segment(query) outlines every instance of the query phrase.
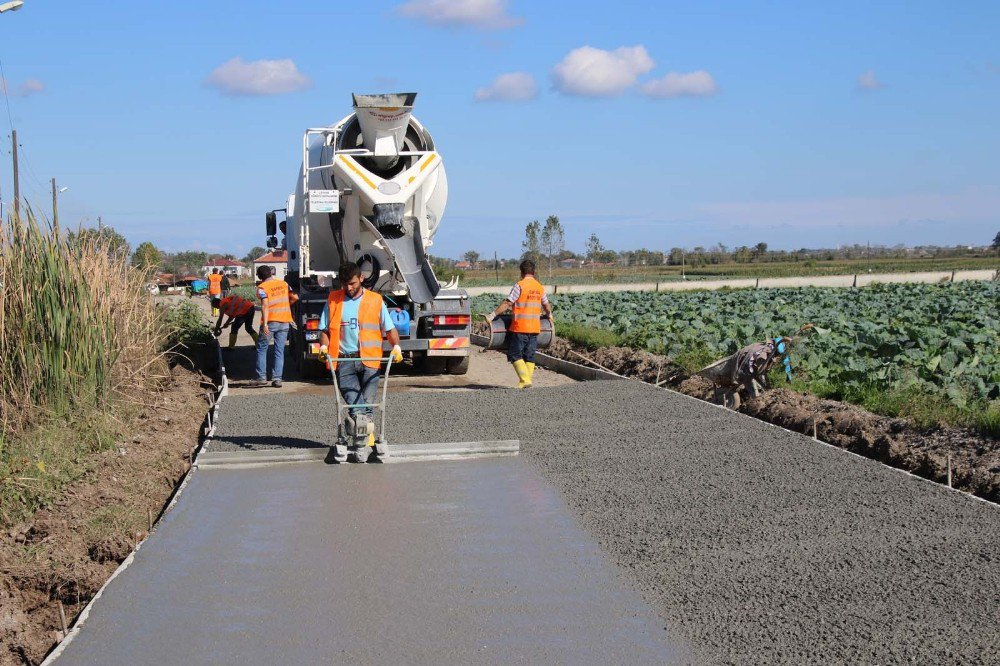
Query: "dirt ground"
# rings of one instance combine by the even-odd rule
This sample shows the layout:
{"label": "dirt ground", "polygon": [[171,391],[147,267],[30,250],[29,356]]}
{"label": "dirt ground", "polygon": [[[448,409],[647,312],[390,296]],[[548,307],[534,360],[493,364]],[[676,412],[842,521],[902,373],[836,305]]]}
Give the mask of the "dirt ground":
{"label": "dirt ground", "polygon": [[[814,419],[818,438],[825,442],[947,485],[950,466],[952,486],[1000,504],[1000,441],[963,428],[944,426],[927,429],[918,428],[909,420],[879,416],[857,406],[778,388],[740,405],[739,411],[790,430],[812,435]],[[703,400],[713,401],[712,383],[700,377],[687,378],[670,359],[644,351],[620,347],[609,347],[583,353],[594,362],[614,372],[650,383],[662,382],[670,388]],[[560,358],[586,364],[567,341],[559,339],[545,352]]]}
{"label": "dirt ground", "polygon": [[144,427],[119,443],[117,450],[101,453],[91,476],[70,486],[52,506],[37,512],[30,520],[9,529],[0,542],[0,665],[39,663],[63,636],[58,602],[62,603],[68,626],[148,531],[150,520],[155,521],[189,467],[190,457],[197,442],[208,405],[206,395],[211,386],[200,373],[179,365],[171,369],[171,379],[156,393],[142,396]]}

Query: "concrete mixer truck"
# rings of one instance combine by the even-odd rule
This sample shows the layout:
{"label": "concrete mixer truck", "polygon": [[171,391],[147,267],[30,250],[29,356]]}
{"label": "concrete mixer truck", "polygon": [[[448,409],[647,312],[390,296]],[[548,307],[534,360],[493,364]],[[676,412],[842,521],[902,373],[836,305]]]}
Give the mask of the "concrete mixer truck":
{"label": "concrete mixer truck", "polygon": [[267,246],[277,248],[280,229],[288,261],[286,281],[299,298],[294,314],[296,330],[291,333],[292,347],[303,376],[318,376],[325,370],[319,360],[319,321],[330,290],[340,287],[336,271],[342,261],[353,261],[361,267],[365,286],[382,294],[401,338],[401,347],[418,369],[434,373],[466,374],[470,361],[471,303],[468,293],[458,288],[456,280],[442,286],[435,276],[428,254],[443,215],[447,199],[447,180],[443,162],[427,129],[412,114],[416,93],[353,95],[354,111],[332,126],[306,129],[302,141],[302,164],[293,194],[289,196],[285,207],[266,213]]}

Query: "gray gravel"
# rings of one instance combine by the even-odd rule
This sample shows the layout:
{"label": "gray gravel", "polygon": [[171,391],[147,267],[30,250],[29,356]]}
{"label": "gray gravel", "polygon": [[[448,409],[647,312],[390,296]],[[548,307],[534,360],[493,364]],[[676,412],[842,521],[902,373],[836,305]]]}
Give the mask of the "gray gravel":
{"label": "gray gravel", "polygon": [[[591,382],[546,390],[390,395],[389,443],[520,438],[522,457],[534,464],[578,512],[583,524],[661,616],[714,661],[740,663],[998,663],[1000,653],[1000,509],[755,420],[636,382]],[[268,446],[272,436],[318,445],[329,437],[329,402],[317,396],[252,397],[224,400],[219,433],[231,439],[212,446]],[[269,427],[262,415],[276,409],[292,427]],[[254,431],[259,442],[238,444],[232,435]]]}

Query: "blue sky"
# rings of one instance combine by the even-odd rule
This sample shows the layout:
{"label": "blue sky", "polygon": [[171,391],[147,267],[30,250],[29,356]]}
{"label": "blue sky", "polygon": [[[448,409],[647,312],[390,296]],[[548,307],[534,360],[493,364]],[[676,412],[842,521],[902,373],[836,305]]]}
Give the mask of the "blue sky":
{"label": "blue sky", "polygon": [[[450,201],[432,253],[456,258],[469,249],[508,256],[519,254],[525,224],[555,213],[566,227],[568,248],[581,251],[590,232],[613,250],[767,243],[776,249],[851,244],[987,244],[1000,226],[1000,2],[687,3],[440,0],[341,2],[81,2],[26,0],[22,10],[0,15],[0,55],[22,151],[22,193],[40,210],[50,206],[49,177],[71,188],[59,198],[63,224],[94,224],[99,215],[134,243],[149,240],[164,248],[243,252],[263,241],[263,212],[281,205],[293,186],[304,128],[334,122],[349,112],[351,92],[418,91],[415,114],[432,131],[449,173]],[[3,141],[0,182],[4,202],[11,201],[9,139]],[[0,136],[10,133],[6,109],[0,106]]]}

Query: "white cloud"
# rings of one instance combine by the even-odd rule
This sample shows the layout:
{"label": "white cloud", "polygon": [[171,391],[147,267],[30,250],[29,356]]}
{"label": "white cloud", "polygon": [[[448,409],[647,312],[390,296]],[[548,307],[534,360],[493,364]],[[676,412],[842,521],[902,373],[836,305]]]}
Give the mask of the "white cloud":
{"label": "white cloud", "polygon": [[236,57],[217,67],[205,80],[206,85],[212,86],[229,96],[262,96],[286,94],[307,89],[311,86],[311,80],[299,71],[292,59],[244,61],[241,57]]}
{"label": "white cloud", "polygon": [[43,92],[45,89],[45,85],[38,79],[31,78],[27,80],[19,86],[17,93],[19,97],[26,97]]}
{"label": "white cloud", "polygon": [[670,72],[663,77],[649,81],[642,85],[641,90],[646,96],[657,99],[690,96],[710,96],[718,92],[717,84],[710,73],[703,70],[686,73]]}
{"label": "white cloud", "polygon": [[538,87],[534,77],[530,74],[522,72],[513,72],[500,75],[494,79],[490,86],[477,88],[474,97],[476,102],[491,101],[526,101],[534,99],[538,93]]}
{"label": "white cloud", "polygon": [[32,78],[24,81],[16,90],[11,88],[5,80],[0,79],[0,89],[4,90],[7,94],[17,97],[24,98],[44,92],[45,86],[40,80]]}
{"label": "white cloud", "polygon": [[469,26],[482,29],[493,30],[512,28],[524,24],[524,18],[510,16],[507,11],[507,0],[411,0],[398,6],[396,11],[403,16],[420,20],[431,25],[447,27]]}
{"label": "white cloud", "polygon": [[859,90],[869,91],[881,89],[886,87],[884,83],[880,82],[877,78],[874,70],[869,70],[858,76],[857,85]]}
{"label": "white cloud", "polygon": [[650,72],[655,64],[642,44],[631,47],[621,47],[611,51],[585,46],[573,50],[559,63],[551,71],[556,90],[566,94],[590,97],[613,97],[621,94],[627,89],[635,85],[638,76]]}

